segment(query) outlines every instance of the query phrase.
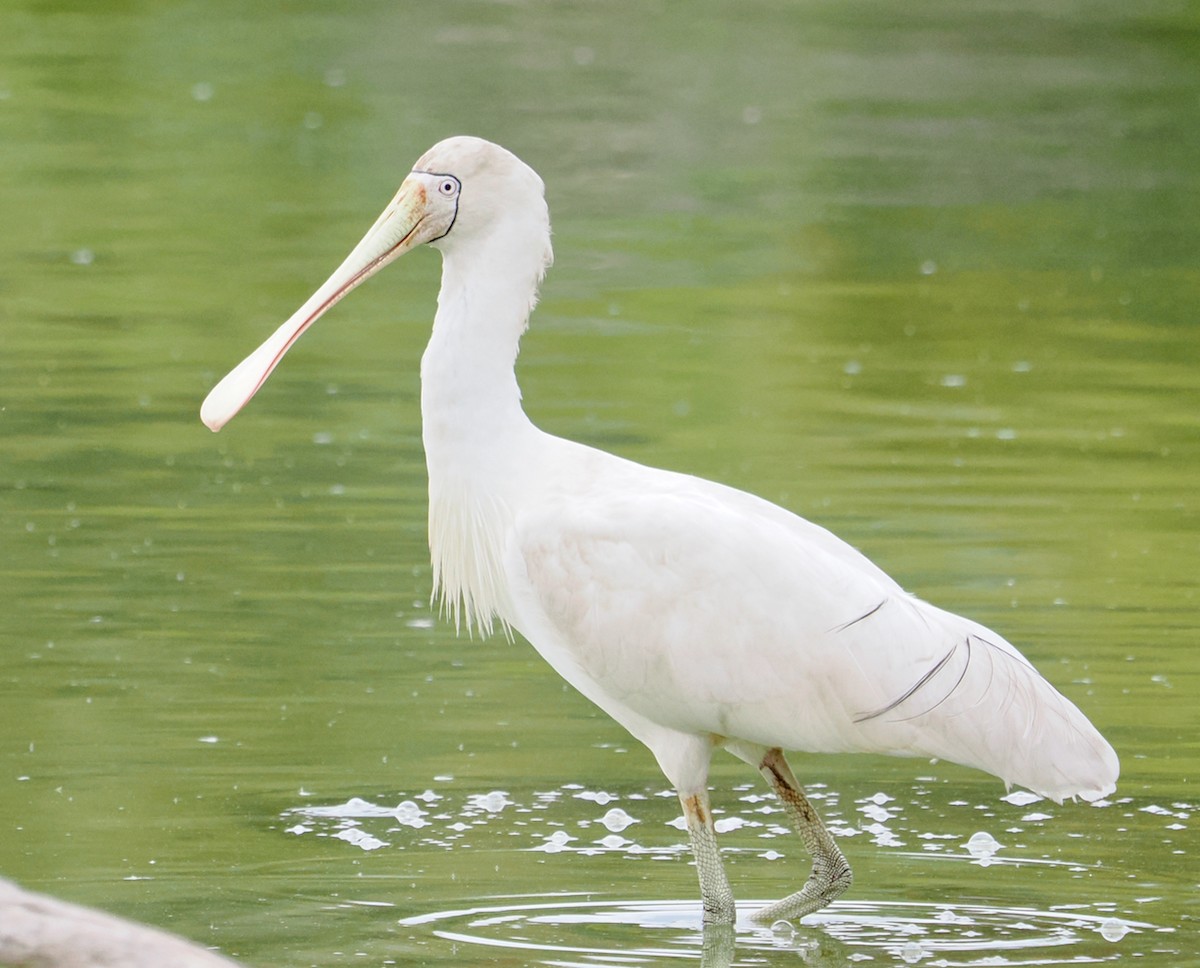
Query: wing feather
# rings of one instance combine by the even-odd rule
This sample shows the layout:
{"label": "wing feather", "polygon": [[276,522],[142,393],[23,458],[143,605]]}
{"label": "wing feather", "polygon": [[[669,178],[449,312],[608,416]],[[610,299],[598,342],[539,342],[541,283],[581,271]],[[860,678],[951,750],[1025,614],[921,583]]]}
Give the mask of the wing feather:
{"label": "wing feather", "polygon": [[626,709],[670,728],[813,752],[862,751],[938,757],[977,767],[1055,798],[1105,795],[1116,785],[1116,755],[1080,711],[1050,685],[1009,643],[989,629],[911,597],[873,563],[829,532],[763,500],[704,480],[622,464],[605,468],[550,492],[515,521],[514,538],[529,593],[557,642],[612,707]]}

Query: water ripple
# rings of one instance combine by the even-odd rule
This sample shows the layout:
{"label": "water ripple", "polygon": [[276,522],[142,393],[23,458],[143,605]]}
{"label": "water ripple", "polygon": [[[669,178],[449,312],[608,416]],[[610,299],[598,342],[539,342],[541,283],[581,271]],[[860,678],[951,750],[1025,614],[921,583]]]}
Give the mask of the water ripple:
{"label": "water ripple", "polygon": [[838,903],[797,925],[781,921],[767,928],[748,920],[765,902],[749,902],[739,907],[739,923],[732,929],[703,929],[696,901],[593,901],[557,896],[550,898],[519,897],[500,903],[425,914],[400,921],[401,926],[425,928],[437,937],[455,944],[517,950],[536,956],[542,964],[591,966],[642,964],[666,958],[699,961],[707,968],[726,968],[739,964],[762,964],[765,951],[789,951],[799,955],[805,965],[840,966],[859,963],[920,964],[936,968],[964,966],[1071,965],[1115,962],[1161,949],[1164,931],[1151,924],[1118,918],[1111,913],[1079,905],[1043,910],[964,904],[930,904],[862,900]]}

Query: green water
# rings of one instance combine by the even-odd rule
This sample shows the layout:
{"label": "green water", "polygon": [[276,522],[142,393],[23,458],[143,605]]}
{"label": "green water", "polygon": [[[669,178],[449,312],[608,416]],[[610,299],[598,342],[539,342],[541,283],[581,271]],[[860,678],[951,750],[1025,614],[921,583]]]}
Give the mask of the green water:
{"label": "green water", "polygon": [[[519,363],[527,410],[545,428],[637,459],[746,487],[835,529],[924,597],[998,627],[1091,716],[1123,757],[1119,792],[1103,806],[1008,803],[999,781],[955,766],[867,757],[794,757],[858,875],[846,902],[794,934],[740,929],[735,964],[1199,964],[1197,567],[1200,460],[1200,70],[1200,15],[1186,3],[625,3],[289,4],[11,0],[0,15],[0,206],[0,876],[171,929],[254,965],[651,964],[700,959],[697,892],[674,802],[649,755],[557,679],[523,642],[460,640],[430,609],[416,369],[435,303],[438,258],[419,252],[361,290],[313,329],[251,406],[219,437],[200,426],[197,407],[211,385],[299,304],[361,236],[420,152],[447,134],[475,133],[509,145],[546,178],[558,255]],[[747,769],[722,761],[712,777],[734,891],[743,902],[782,896],[805,876],[804,855]],[[966,849],[976,831],[1004,845],[989,859]],[[1109,918],[1134,929],[1112,942],[1099,929]]]}

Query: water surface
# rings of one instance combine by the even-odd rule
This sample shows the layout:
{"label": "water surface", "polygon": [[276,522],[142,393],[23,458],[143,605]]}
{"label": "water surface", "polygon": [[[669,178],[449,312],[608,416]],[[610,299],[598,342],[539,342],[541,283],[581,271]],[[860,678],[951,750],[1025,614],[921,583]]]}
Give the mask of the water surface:
{"label": "water surface", "polygon": [[[168,927],[252,964],[650,964],[677,959],[744,964],[1028,964],[1198,961],[1195,846],[1197,743],[1198,215],[1196,16],[1185,4],[953,3],[546,4],[162,5],[17,1],[9,6],[0,52],[0,426],[7,456],[0,468],[0,872],[34,888]],[[1099,807],[1011,801],[999,781],[952,765],[862,757],[794,757],[857,872],[852,895],[791,933],[740,925],[734,949],[704,948],[678,807],[649,755],[554,676],[523,642],[458,639],[430,608],[416,369],[437,294],[436,254],[414,254],[323,319],[244,414],[217,438],[200,426],[196,409],[210,385],[296,307],[345,255],[428,144],[461,131],[501,140],[540,170],[547,183],[558,256],[519,362],[527,409],[542,427],[634,458],[743,486],[835,529],[924,597],[1000,629],[1100,726],[1123,757],[1118,793]],[[712,777],[730,875],[744,911],[793,889],[806,872],[803,852],[745,768],[721,760]]]}

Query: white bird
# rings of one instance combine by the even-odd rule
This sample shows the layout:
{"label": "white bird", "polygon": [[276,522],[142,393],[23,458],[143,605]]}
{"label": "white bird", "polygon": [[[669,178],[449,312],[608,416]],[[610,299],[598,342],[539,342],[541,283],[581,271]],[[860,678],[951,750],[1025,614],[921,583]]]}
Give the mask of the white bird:
{"label": "white bird", "polygon": [[813,857],[812,872],[801,890],[754,913],[759,921],[801,917],[830,903],[850,886],[850,867],[794,777],[781,751],[862,752],[941,758],[984,770],[1057,801],[1067,798],[1098,799],[1114,791],[1119,768],[1114,750],[1073,703],[1056,691],[1010,643],[986,627],[914,598],[863,555],[828,531],[761,498],[693,476],[656,469],[544,433],[523,412],[513,364],[542,278],[552,259],[549,219],[541,177],[507,150],[478,138],[456,137],[440,142],[419,159],[390,204],[339,268],[296,313],[213,389],[200,410],[204,423],[216,432],[248,402],[297,338],[348,291],[406,251],[426,242],[442,252],[443,273],[433,331],[421,364],[421,407],[429,483],[429,532],[434,588],[455,623],[482,632],[518,629],[559,674],[649,748],[680,796],[694,853],[706,923],[732,924],[736,908],[718,851],[706,784],[712,752],[721,747],[762,771]]}

